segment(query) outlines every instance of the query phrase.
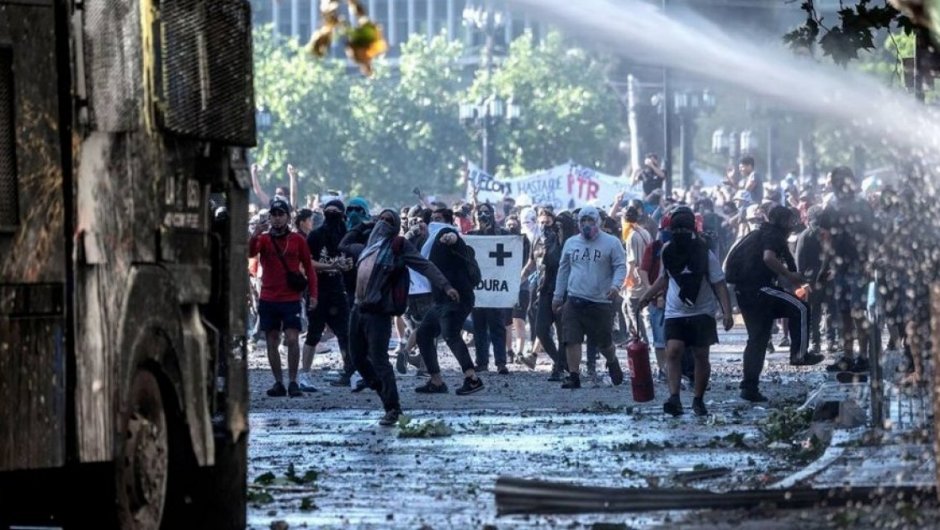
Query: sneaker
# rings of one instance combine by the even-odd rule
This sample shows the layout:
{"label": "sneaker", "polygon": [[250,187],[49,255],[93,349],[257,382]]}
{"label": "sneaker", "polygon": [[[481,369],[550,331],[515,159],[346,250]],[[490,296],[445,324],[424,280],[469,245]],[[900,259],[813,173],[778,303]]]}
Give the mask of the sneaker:
{"label": "sneaker", "polygon": [[547,381],[552,382],[561,382],[564,378],[563,373],[560,369],[553,369]]}
{"label": "sneaker", "polygon": [[778,344],[778,346],[782,348],[786,348],[790,346],[791,345],[790,340],[788,336],[785,336]]}
{"label": "sneaker", "polygon": [[368,388],[369,388],[369,384],[367,383],[365,379],[359,379],[354,388],[350,391],[353,393],[359,393]]}
{"label": "sneaker", "polygon": [[335,379],[330,381],[328,385],[335,387],[349,387],[351,383],[350,377],[344,374]]}
{"label": "sneaker", "polygon": [[396,371],[401,374],[407,374],[407,355],[399,349],[395,364]]}
{"label": "sneaker", "polygon": [[707,416],[708,414],[703,398],[694,398],[692,404],[692,410],[696,416]]}
{"label": "sneaker", "polygon": [[824,360],[824,356],[820,354],[812,353],[807,353],[804,357],[800,358],[791,358],[790,364],[794,366],[809,366],[818,364]]}
{"label": "sneaker", "polygon": [[415,388],[415,393],[428,394],[447,394],[449,390],[445,382],[440,385],[435,385],[433,382],[429,381],[425,384]]}
{"label": "sneaker", "polygon": [[767,402],[768,398],[755,389],[753,390],[742,389],[740,394],[740,398],[753,403],[763,402]]}
{"label": "sneaker", "polygon": [[845,372],[850,371],[854,364],[854,360],[843,356],[838,360],[830,365],[826,366],[826,372]]}
{"label": "sneaker", "polygon": [[484,386],[481,379],[473,379],[468,377],[464,379],[463,385],[454,392],[458,395],[467,395],[475,393],[483,389]]}
{"label": "sneaker", "polygon": [[416,368],[421,368],[422,366],[423,360],[420,354],[410,355],[412,354],[407,354],[407,362]]}
{"label": "sneaker", "polygon": [[566,389],[577,389],[581,388],[580,376],[576,373],[571,373],[561,386],[561,388]]}
{"label": "sneaker", "polygon": [[623,383],[624,375],[621,366],[620,367],[619,362],[616,357],[612,360],[607,361],[607,368],[613,385],[617,386]]}
{"label": "sneaker", "polygon": [[510,349],[511,350],[507,350],[507,357],[508,363],[512,363],[515,362],[515,357],[516,359],[515,353],[514,351]]}
{"label": "sneaker", "polygon": [[500,375],[507,375],[510,373],[508,369],[505,365],[503,365],[497,367],[497,374]]}
{"label": "sneaker", "polygon": [[480,373],[485,373],[489,371],[488,365],[486,364],[476,364],[474,367],[474,371]]}
{"label": "sneaker", "polygon": [[270,397],[282,397],[287,395],[287,390],[284,386],[282,382],[276,382],[271,388],[267,390],[267,395]]}
{"label": "sneaker", "polygon": [[531,370],[535,369],[537,361],[537,355],[533,353],[529,355],[520,357],[522,363]]}
{"label": "sneaker", "polygon": [[312,384],[312,377],[308,372],[303,372],[298,375],[298,382],[300,390],[304,392],[316,392],[319,390]]}
{"label": "sneaker", "polygon": [[298,397],[303,396],[303,392],[296,381],[291,381],[288,386],[287,392],[290,397]]}
{"label": "sneaker", "polygon": [[416,373],[416,378],[429,378],[430,374],[424,369],[418,369]]}
{"label": "sneaker", "polygon": [[849,371],[856,373],[868,373],[870,370],[870,365],[868,359],[856,358],[854,362]]}
{"label": "sneaker", "polygon": [[684,412],[681,402],[678,396],[672,396],[664,403],[663,408],[664,413],[669,414],[675,417],[682,415]]}
{"label": "sneaker", "polygon": [[773,345],[772,340],[770,341],[768,341],[767,347],[766,349],[768,353],[774,353],[775,351],[775,349]]}
{"label": "sneaker", "polygon": [[666,375],[664,371],[661,369],[659,369],[657,375],[657,381],[661,383],[666,383],[667,381]]}
{"label": "sneaker", "polygon": [[398,409],[394,409],[386,412],[382,419],[379,421],[379,425],[384,426],[393,426],[397,424],[401,415],[402,415],[402,411]]}

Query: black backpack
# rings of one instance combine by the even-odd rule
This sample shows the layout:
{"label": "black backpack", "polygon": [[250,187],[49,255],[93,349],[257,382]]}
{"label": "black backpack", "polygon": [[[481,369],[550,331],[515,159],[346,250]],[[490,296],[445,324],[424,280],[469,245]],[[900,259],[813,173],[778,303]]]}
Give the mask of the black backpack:
{"label": "black backpack", "polygon": [[760,244],[760,230],[753,230],[740,239],[735,242],[730,249],[724,262],[723,266],[725,277],[725,281],[730,284],[737,284],[746,281],[749,264],[747,259],[752,255],[754,247]]}
{"label": "black backpack", "polygon": [[465,264],[470,282],[475,288],[482,280],[482,273],[476,260],[475,255],[475,251],[472,246],[464,244],[462,248],[466,249],[462,252],[456,250],[455,253]]}

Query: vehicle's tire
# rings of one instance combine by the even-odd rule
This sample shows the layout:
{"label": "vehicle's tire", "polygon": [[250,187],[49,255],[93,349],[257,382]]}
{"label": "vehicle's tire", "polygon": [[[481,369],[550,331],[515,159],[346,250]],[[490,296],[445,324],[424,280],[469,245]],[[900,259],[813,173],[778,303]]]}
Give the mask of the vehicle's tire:
{"label": "vehicle's tire", "polygon": [[119,527],[123,529],[144,530],[159,530],[163,514],[167,491],[170,461],[170,444],[167,417],[158,379],[153,373],[145,369],[139,369],[134,375],[128,395],[128,400],[121,417],[121,429],[119,457],[114,463],[115,479],[115,497]]}

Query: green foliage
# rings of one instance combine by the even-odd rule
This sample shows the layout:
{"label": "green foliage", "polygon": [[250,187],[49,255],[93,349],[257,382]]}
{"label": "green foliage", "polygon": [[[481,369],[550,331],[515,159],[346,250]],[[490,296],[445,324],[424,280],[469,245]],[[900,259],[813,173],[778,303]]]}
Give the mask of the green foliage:
{"label": "green foliage", "polygon": [[268,492],[264,490],[249,490],[247,494],[247,503],[258,506],[269,504],[274,502],[274,497]]}
{"label": "green foliage", "polygon": [[[463,51],[461,44],[437,37],[428,41],[420,36],[412,36],[403,47],[397,71],[380,62],[372,79],[358,79],[351,88],[351,112],[356,129],[347,139],[341,154],[351,165],[349,190],[354,194],[370,195],[381,200],[409,198],[415,184],[441,194],[455,191],[459,175],[460,158],[471,140],[457,119],[457,110],[464,83],[463,72],[458,66]],[[376,185],[381,186],[381,195],[377,195]]]}
{"label": "green foliage", "polygon": [[352,117],[348,114],[350,85],[353,79],[342,63],[335,61],[316,61],[303,52],[297,42],[274,37],[269,29],[263,28],[254,32],[255,76],[256,104],[266,106],[273,116],[273,124],[270,130],[259,132],[259,147],[254,154],[256,160],[268,170],[268,178],[274,181],[267,188],[287,183],[286,166],[290,162],[300,170],[299,185],[304,193],[312,193],[320,189],[343,186],[350,171],[348,160],[336,154],[342,152],[346,140],[354,125]]}
{"label": "green foliage", "polygon": [[512,43],[505,61],[498,68],[490,82],[481,71],[470,90],[471,96],[480,97],[488,93],[488,87],[503,97],[511,97],[522,106],[523,125],[496,135],[498,159],[513,174],[549,167],[572,160],[614,174],[620,173],[616,158],[609,156],[625,136],[625,119],[618,96],[606,83],[608,63],[582,49],[569,47],[560,33],[552,32],[539,44],[533,44],[532,34],[526,33]]}
{"label": "green foliage", "polygon": [[403,415],[399,418],[398,427],[399,427],[398,438],[425,438],[448,437],[453,434],[453,430],[444,420],[434,420],[426,422],[416,423],[409,416]]}
{"label": "green foliage", "polygon": [[266,190],[287,182],[286,167],[289,162],[299,169],[299,196],[340,189],[387,206],[412,200],[411,190],[417,185],[430,194],[443,195],[459,193],[462,159],[480,160],[480,148],[476,131],[466,130],[457,119],[459,102],[493,92],[505,97],[512,95],[523,110],[523,123],[512,128],[499,127],[495,136],[495,147],[504,170],[518,175],[572,160],[617,173],[616,147],[626,134],[620,104],[615,93],[604,84],[606,63],[581,49],[567,47],[559,34],[549,35],[544,43],[536,46],[529,35],[514,41],[505,60],[496,66],[492,79],[464,65],[468,52],[460,42],[414,35],[404,46],[396,67],[380,59],[371,78],[362,77],[343,60],[315,60],[305,53],[297,42],[273,36],[268,28],[254,31],[256,104],[266,106],[274,116],[271,129],[259,132],[259,148],[254,151],[254,159],[265,167],[261,181]]}
{"label": "green foliage", "polygon": [[799,409],[795,407],[787,407],[783,409],[777,409],[771,410],[769,416],[760,427],[762,433],[766,438],[769,443],[777,442],[790,443],[794,443],[796,436],[809,428],[811,422],[813,411],[809,409]]}
{"label": "green foliage", "polygon": [[890,30],[892,25],[907,34],[912,33],[913,27],[909,19],[886,3],[873,4],[872,0],[856,0],[854,5],[842,5],[837,12],[838,24],[827,27],[817,12],[814,0],[805,0],[801,5],[801,9],[808,15],[804,24],[784,36],[784,42],[799,51],[812,51],[817,44],[825,57],[829,57],[837,64],[844,65],[859,58],[859,52],[876,50],[875,35],[882,30]]}

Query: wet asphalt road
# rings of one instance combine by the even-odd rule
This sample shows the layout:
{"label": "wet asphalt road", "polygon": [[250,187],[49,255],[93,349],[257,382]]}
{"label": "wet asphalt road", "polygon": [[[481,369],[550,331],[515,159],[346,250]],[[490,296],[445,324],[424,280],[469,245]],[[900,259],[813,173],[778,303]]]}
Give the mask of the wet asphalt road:
{"label": "wet asphalt road", "polygon": [[[253,499],[248,510],[251,528],[269,528],[272,522],[285,521],[292,527],[417,528],[589,527],[597,523],[626,524],[630,527],[670,526],[689,514],[683,512],[630,515],[528,516],[497,517],[492,489],[499,475],[549,479],[604,486],[674,486],[676,473],[704,467],[728,467],[734,471],[723,477],[691,483],[691,487],[721,490],[766,486],[801,468],[806,463],[794,461],[789,451],[769,448],[758,428],[772,408],[798,404],[826,378],[822,367],[790,368],[787,353],[769,354],[762,390],[772,401],[757,407],[737,398],[745,333],[739,324],[712,350],[712,387],[706,395],[710,416],[702,419],[690,414],[691,393],[682,392],[687,414],[677,419],[662,415],[665,385],[657,383],[655,400],[640,405],[632,402],[629,381],[617,388],[602,380],[573,392],[546,381],[550,367],[545,357],[534,372],[515,364],[511,375],[482,374],[487,389],[470,397],[452,393],[462,380],[456,364],[444,345],[440,357],[450,394],[428,396],[415,394],[413,388],[423,382],[412,370],[398,379],[404,411],[416,423],[443,420],[454,433],[441,438],[401,438],[398,429],[377,426],[382,410],[377,396],[371,393],[351,394],[348,389],[329,387],[324,381],[339,364],[335,341],[332,354],[318,355],[314,366],[321,391],[298,398],[268,398],[263,392],[272,382],[262,350],[252,352],[249,484]],[[315,470],[316,479],[299,485],[283,479],[292,463],[297,476]],[[263,487],[255,482],[267,472],[276,477],[274,486]],[[626,367],[624,350],[617,355]]]}

